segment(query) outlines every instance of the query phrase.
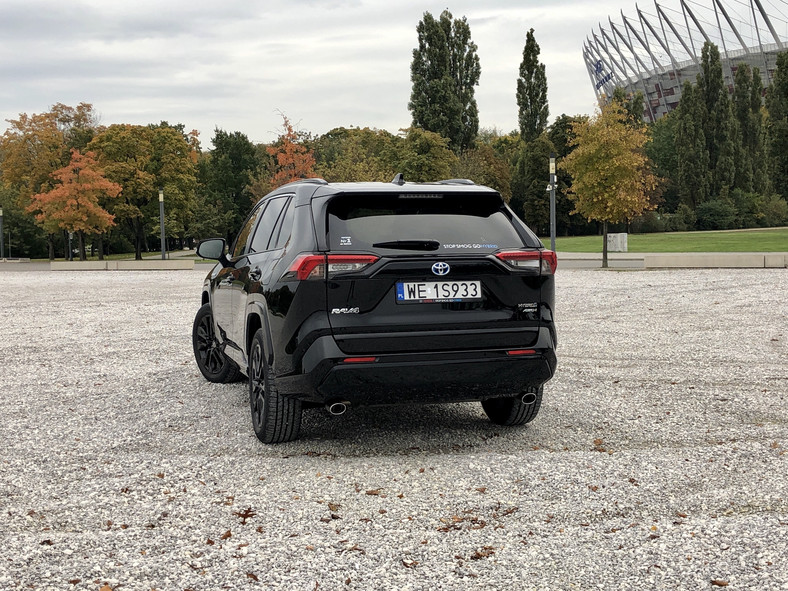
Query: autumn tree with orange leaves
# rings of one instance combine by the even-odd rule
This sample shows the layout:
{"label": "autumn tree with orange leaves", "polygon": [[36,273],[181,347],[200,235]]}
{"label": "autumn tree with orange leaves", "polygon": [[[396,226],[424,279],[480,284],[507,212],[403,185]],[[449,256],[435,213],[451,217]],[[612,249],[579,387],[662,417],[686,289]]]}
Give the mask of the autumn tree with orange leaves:
{"label": "autumn tree with orange leaves", "polygon": [[282,115],[284,132],[274,145],[267,147],[267,151],[275,160],[275,171],[269,182],[271,190],[288,183],[301,179],[315,177],[314,168],[316,163],[313,151],[306,148],[301,141],[287,116]]}
{"label": "autumn tree with orange leaves", "polygon": [[[85,260],[85,236],[102,234],[115,225],[113,216],[102,207],[101,202],[118,197],[122,190],[121,186],[106,179],[99,167],[94,152],[87,152],[83,155],[76,149],[72,149],[69,164],[53,172],[50,176],[56,183],[49,191],[33,195],[27,211],[35,214],[36,220],[53,234],[58,229],[77,233],[79,242],[80,260]],[[99,248],[99,258],[103,260],[103,251]]]}
{"label": "autumn tree with orange leaves", "polygon": [[573,183],[570,196],[576,206],[574,212],[603,223],[603,267],[608,267],[607,246],[607,224],[622,222],[654,208],[653,199],[657,195],[659,179],[652,173],[652,165],[644,149],[648,136],[645,126],[632,124],[621,104],[615,101],[601,107],[601,111],[589,120],[580,120],[572,124],[573,139],[568,143],[576,147],[562,162],[562,168],[572,175]]}

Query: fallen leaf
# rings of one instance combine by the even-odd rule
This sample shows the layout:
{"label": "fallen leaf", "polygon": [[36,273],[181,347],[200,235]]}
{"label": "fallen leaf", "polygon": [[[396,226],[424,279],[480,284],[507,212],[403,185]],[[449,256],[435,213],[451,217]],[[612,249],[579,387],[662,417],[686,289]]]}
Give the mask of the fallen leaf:
{"label": "fallen leaf", "polygon": [[366,491],[366,495],[376,496],[381,494],[381,489],[371,489],[373,490],[368,490]]}
{"label": "fallen leaf", "polygon": [[225,533],[220,536],[220,539],[224,540],[228,539],[232,536],[231,531],[232,530],[227,530]]}
{"label": "fallen leaf", "polygon": [[729,583],[728,582],[724,580],[715,579],[710,582],[714,586],[723,587],[727,587]]}
{"label": "fallen leaf", "polygon": [[338,511],[341,507],[340,503],[335,503],[329,502],[328,505],[330,511],[334,512]]}
{"label": "fallen leaf", "polygon": [[257,582],[259,581],[259,579],[255,574],[251,573],[246,573],[246,576],[251,579]]}
{"label": "fallen leaf", "polygon": [[414,561],[408,562],[404,560],[402,560],[402,564],[407,568],[413,568],[419,564],[419,562],[418,561]]}

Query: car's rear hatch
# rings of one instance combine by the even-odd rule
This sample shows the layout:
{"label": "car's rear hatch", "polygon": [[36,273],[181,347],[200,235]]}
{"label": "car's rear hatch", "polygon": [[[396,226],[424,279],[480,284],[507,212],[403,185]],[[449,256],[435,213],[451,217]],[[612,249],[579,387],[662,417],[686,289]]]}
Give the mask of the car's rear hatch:
{"label": "car's rear hatch", "polygon": [[541,287],[546,275],[552,274],[555,259],[546,260],[540,242],[514,223],[499,194],[492,192],[440,192],[426,193],[345,194],[334,197],[326,208],[328,242],[326,281],[329,320],[333,335],[341,350],[349,355],[527,348],[536,341],[540,323]]}

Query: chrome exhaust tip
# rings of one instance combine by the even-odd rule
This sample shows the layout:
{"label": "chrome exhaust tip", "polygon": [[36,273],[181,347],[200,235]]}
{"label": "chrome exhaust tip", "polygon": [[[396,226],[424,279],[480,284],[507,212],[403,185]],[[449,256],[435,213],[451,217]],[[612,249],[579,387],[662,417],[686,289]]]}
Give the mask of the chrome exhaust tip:
{"label": "chrome exhaust tip", "polygon": [[531,405],[535,403],[536,399],[536,394],[532,392],[527,392],[522,395],[521,400],[522,404],[527,405]]}
{"label": "chrome exhaust tip", "polygon": [[333,416],[339,416],[343,415],[348,410],[349,402],[341,402],[326,403],[326,408],[329,413]]}

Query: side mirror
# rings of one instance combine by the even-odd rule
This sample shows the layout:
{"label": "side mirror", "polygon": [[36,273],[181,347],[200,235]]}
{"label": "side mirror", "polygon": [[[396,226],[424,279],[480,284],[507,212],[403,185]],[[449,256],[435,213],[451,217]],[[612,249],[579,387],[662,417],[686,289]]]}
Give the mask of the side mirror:
{"label": "side mirror", "polygon": [[201,241],[198,245],[196,251],[197,255],[205,259],[217,260],[223,264],[226,260],[225,253],[226,241],[221,238],[214,238]]}

